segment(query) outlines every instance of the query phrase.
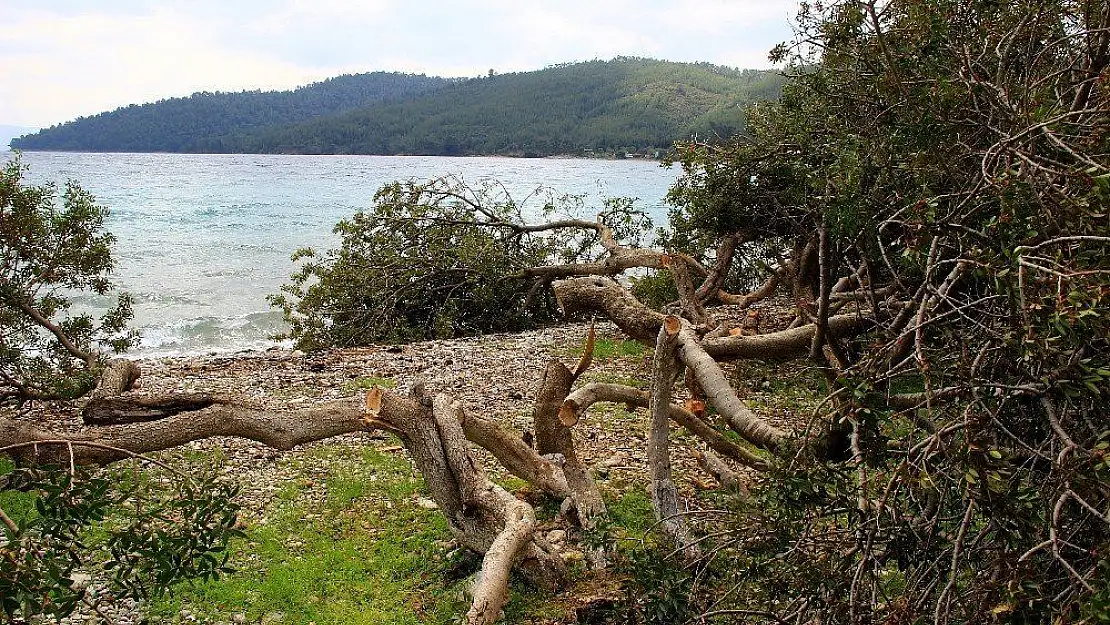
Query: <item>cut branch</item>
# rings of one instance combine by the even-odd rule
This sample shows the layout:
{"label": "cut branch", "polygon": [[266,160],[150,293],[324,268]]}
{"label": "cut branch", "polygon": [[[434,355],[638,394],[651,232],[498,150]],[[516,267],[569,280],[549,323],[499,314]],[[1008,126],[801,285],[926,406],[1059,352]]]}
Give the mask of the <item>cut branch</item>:
{"label": "cut branch", "polygon": [[[697,338],[689,327],[682,323],[674,334],[678,347],[678,355],[682,362],[692,370],[698,382],[704,391],[707,399],[727,421],[729,425],[749,442],[772,451],[776,449],[786,437],[785,433],[756,416],[738,397],[718,364],[698,343]],[[758,337],[735,337],[739,338],[760,338]]]}
{"label": "cut branch", "polygon": [[[207,395],[184,396],[200,405],[211,399],[212,403],[199,409],[187,410],[153,421],[95,427],[74,435],[42,429],[23,421],[0,419],[0,447],[27,442],[54,440],[89,441],[135,453],[146,453],[176,447],[192,441],[221,436],[250,439],[278,450],[288,450],[298,445],[369,429],[381,429],[397,434],[402,430],[396,425],[399,420],[416,418],[412,401],[376,388],[368,394],[369,403],[361,397],[337,400],[295,410],[263,410]],[[460,420],[467,439],[489,450],[512,474],[557,497],[567,497],[569,493],[561,468],[538,454],[517,437],[497,423],[462,411]],[[149,398],[132,397],[96,401],[106,419],[119,419],[121,415],[147,409],[151,405],[166,406],[174,396]],[[37,449],[27,448],[13,453],[21,462],[47,464],[68,462],[68,452],[51,446],[41,446]],[[74,461],[79,464],[104,464],[127,458],[129,454],[105,448],[74,447]]]}
{"label": "cut branch", "polygon": [[699,551],[686,528],[683,518],[679,513],[677,488],[673,482],[669,446],[669,411],[674,384],[681,365],[676,356],[680,333],[683,328],[683,322],[677,317],[669,316],[660,330],[656,346],[650,407],[651,419],[647,452],[651,475],[651,488],[653,505],[657,518],[665,532],[691,562],[699,556]]}
{"label": "cut branch", "polygon": [[747,495],[748,490],[740,475],[730,467],[719,457],[710,450],[699,451],[696,457],[699,464],[702,468],[716,479],[723,489]]}
{"label": "cut branch", "polygon": [[704,303],[711,299],[721,288],[729,272],[737,248],[744,239],[749,238],[741,233],[724,237],[718,247],[714,263],[709,269],[705,278],[695,292],[695,296],[698,301]]}
{"label": "cut branch", "polygon": [[[484,625],[495,622],[508,598],[508,586],[510,570],[519,558],[534,559],[533,566],[558,567],[561,562],[548,545],[533,543],[536,516],[531,506],[489,481],[482,467],[469,454],[461,425],[461,409],[445,395],[437,395],[432,402],[433,430],[425,420],[419,429],[409,430],[408,448],[421,450],[417,465],[428,480],[430,474],[446,473],[436,489],[430,486],[434,494],[443,491],[453,480],[457,493],[441,494],[436,499],[441,506],[452,530],[460,541],[485,555],[482,566],[472,589],[472,605],[467,614],[467,623],[475,625]],[[412,433],[434,431],[435,437],[417,438]],[[497,520],[502,524],[499,531],[490,526]],[[428,464],[429,459],[435,463],[434,471]],[[490,540],[491,531],[497,532]]]}
{"label": "cut branch", "polygon": [[115,358],[108,361],[100,375],[97,386],[89,396],[95,399],[100,398],[113,397],[131,390],[135,382],[141,375],[141,368],[134,362],[128,359],[120,358]]}
{"label": "cut branch", "polygon": [[[767,360],[786,360],[808,355],[816,329],[814,323],[771,333],[748,336],[743,335],[709,338],[704,343],[704,351],[713,358],[725,360],[756,358]],[[839,337],[849,337],[864,332],[872,326],[872,322],[855,314],[845,314],[828,318],[828,332]]]}
{"label": "cut branch", "polygon": [[632,338],[644,342],[650,342],[654,340],[666,316],[651,309],[638,300],[626,289],[612,279],[601,277],[575,278],[557,281],[553,285],[557,301],[565,314],[570,315],[579,312],[599,312],[615,323],[623,332]]}
{"label": "cut branch", "polygon": [[[629,337],[646,343],[654,341],[666,316],[648,307],[634,297],[629,291],[613,280],[602,277],[574,278],[556,281],[553,285],[558,302],[566,315],[582,312],[600,313],[617,325]],[[756,358],[779,360],[803,357],[808,354],[815,330],[813,323],[791,329],[751,336],[732,336],[706,339],[704,347],[706,352],[714,358],[723,359]],[[873,326],[872,322],[854,313],[829,317],[828,330],[833,334],[842,338],[860,334]]]}
{"label": "cut branch", "polygon": [[572,431],[558,419],[559,410],[570,391],[575,377],[561,362],[551,361],[545,369],[538,393],[534,410],[537,450],[541,454],[560,454],[563,458],[563,471],[580,527],[591,530],[606,514],[606,508],[596,484],[576,454]]}
{"label": "cut branch", "polygon": [[[650,393],[625,385],[609,383],[590,383],[575,390],[568,396],[560,410],[560,420],[566,425],[575,425],[594,403],[601,401],[625,404],[630,407],[648,408],[650,404]],[[671,403],[668,409],[669,418],[689,430],[704,441],[713,450],[745,465],[758,470],[766,470],[767,466],[763,459],[731,441],[703,420],[681,406]]]}
{"label": "cut branch", "polygon": [[791,269],[789,265],[782,265],[774,271],[758,289],[746,294],[732,294],[719,289],[715,292],[715,298],[720,302],[742,308],[746,308],[757,302],[767,298],[774,294],[783,276],[788,275]]}

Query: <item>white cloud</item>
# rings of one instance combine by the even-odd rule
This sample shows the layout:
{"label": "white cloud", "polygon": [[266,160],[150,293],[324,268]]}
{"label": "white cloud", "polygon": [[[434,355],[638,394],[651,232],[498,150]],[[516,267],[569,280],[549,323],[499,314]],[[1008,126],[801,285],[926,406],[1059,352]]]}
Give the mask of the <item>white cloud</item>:
{"label": "white cloud", "polygon": [[44,125],[129,104],[208,90],[283,88],[326,76],[326,72],[314,77],[301,66],[250,53],[228,54],[199,22],[170,12],[157,12],[135,16],[111,17],[100,15],[61,16],[39,13],[23,14],[0,39],[1,46],[8,51],[0,64],[0,84],[4,92],[0,100],[0,119],[22,123]]}
{"label": "white cloud", "polygon": [[628,55],[688,61],[706,61],[742,67],[767,67],[766,51],[790,34],[786,24],[794,11],[794,0],[565,0],[557,4],[546,0],[458,0],[454,2],[414,2],[402,0],[255,0],[231,2],[224,0],[96,2],[10,0],[0,31],[0,123],[47,125],[125,105],[209,90],[287,88],[346,72],[393,70],[443,75],[478,75],[493,67],[499,72],[532,70],[556,63]]}

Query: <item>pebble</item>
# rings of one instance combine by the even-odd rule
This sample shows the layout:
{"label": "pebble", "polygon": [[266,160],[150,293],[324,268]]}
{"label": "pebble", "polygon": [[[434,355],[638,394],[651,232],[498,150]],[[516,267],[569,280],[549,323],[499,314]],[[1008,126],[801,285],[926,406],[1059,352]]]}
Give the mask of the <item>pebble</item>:
{"label": "pebble", "polygon": [[[277,350],[245,353],[232,358],[200,356],[143,360],[140,394],[149,395],[192,391],[242,397],[264,409],[297,408],[363,392],[354,382],[367,378],[383,378],[395,382],[397,392],[406,393],[421,379],[431,392],[443,391],[460,382],[450,393],[470,412],[530,430],[535,387],[548,361],[558,359],[572,367],[577,358],[567,347],[581,345],[589,325],[577,322],[518,334],[496,334],[483,337],[414,343],[404,346],[358,348],[317,352]],[[291,463],[285,460],[312,457],[304,451],[325,446],[358,447],[397,445],[396,440],[378,433],[353,433],[279,453],[253,441],[222,437],[188,444],[185,449],[202,452],[219,449],[227,461],[222,470],[226,477],[240,484],[241,519],[248,531],[268,524],[267,516],[279,492],[288,484],[301,484],[299,497],[327,497],[326,484],[333,471],[327,460]],[[637,411],[637,418],[611,419],[599,405],[587,417],[589,426],[576,428],[575,435],[582,460],[605,478],[614,467],[637,469],[647,467],[641,443],[645,411]],[[596,360],[581,381],[634,377],[649,381],[650,372],[639,358]],[[77,407],[38,407],[25,417],[45,427],[71,433],[84,432]],[[141,603],[105,599],[100,608],[120,625],[147,622]],[[490,454],[478,450],[476,456],[493,476],[506,474]],[[106,588],[95,571],[88,579],[88,596],[106,596]],[[598,323],[598,337],[620,340],[624,337],[614,324]],[[66,625],[80,625],[93,614],[83,605],[71,618],[60,621]],[[681,454],[675,446],[676,477],[687,466],[696,466],[692,459]],[[567,531],[556,529],[544,533],[550,542],[567,545]],[[413,504],[413,500],[383,500],[375,504],[385,509]],[[248,623],[245,613],[239,612],[218,617],[237,625]],[[434,500],[420,496],[414,503],[426,511],[439,509]],[[570,548],[561,552],[567,563],[583,559],[582,552]],[[281,613],[268,613],[260,622],[275,625],[287,618]],[[189,623],[199,620],[190,610],[183,610],[180,619]],[[172,462],[174,452],[166,454]]]}
{"label": "pebble", "polygon": [[78,593],[82,593],[87,589],[88,589],[92,581],[92,577],[90,574],[82,572],[72,573],[71,578],[72,581],[71,586],[72,590]]}

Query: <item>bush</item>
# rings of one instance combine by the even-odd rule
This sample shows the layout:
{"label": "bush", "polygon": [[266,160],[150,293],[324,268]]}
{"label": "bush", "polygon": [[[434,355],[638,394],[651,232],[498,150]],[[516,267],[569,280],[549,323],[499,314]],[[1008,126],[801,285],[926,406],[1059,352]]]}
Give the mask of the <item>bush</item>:
{"label": "bush", "polygon": [[115,237],[102,230],[108,211],[76,183],[67,183],[58,208],[58,193],[53,184],[37,186],[23,184],[21,178],[26,169],[17,157],[0,168],[0,404],[19,404],[31,399],[78,398],[94,386],[102,350],[121,352],[133,343],[138,336],[125,328],[131,317],[130,299],[125,293],[117,296],[115,304],[98,321],[86,314],[69,314],[74,292],[89,292],[106,297],[114,287],[108,277],[114,266],[111,249]]}
{"label": "bush", "polygon": [[[526,231],[524,207],[513,200],[501,185],[491,182],[475,188],[448,176],[424,182],[399,182],[384,186],[376,193],[372,209],[340,222],[334,229],[341,238],[340,248],[322,253],[302,248],[292,257],[303,264],[270,303],[282,310],[290,329],[288,336],[302,349],[392,343],[526,329],[554,318],[554,304],[544,281],[527,273],[531,267],[596,259],[601,254],[595,234],[574,229]],[[627,200],[609,200],[602,216],[620,236],[635,235],[648,227]],[[545,196],[541,214],[549,216],[582,208],[580,198]]]}
{"label": "bush", "polygon": [[[688,237],[747,231],[760,243],[786,241],[796,250],[824,243],[828,275],[885,291],[853,309],[874,322],[874,332],[861,340],[834,340],[843,368],[815,355],[833,390],[808,431],[814,433],[786,455],[734,521],[735,570],[744,574],[729,603],[769,621],[819,620],[824,623],[1068,622],[1103,609],[1110,533],[1106,453],[1110,439],[1110,239],[1109,94],[1105,32],[1110,22],[1105,3],[1053,0],[995,2],[931,0],[905,3],[837,2],[803,4],[796,44],[778,49],[777,58],[793,62],[782,102],[755,108],[743,142],[682,145],[678,157],[687,172],[671,194]],[[917,400],[897,406],[891,397],[919,390]]]}

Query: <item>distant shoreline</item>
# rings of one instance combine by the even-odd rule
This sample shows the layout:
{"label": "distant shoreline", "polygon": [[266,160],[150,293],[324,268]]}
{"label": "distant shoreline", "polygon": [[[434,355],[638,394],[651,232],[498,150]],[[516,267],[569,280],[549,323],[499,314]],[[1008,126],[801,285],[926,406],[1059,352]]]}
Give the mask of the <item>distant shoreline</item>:
{"label": "distant shoreline", "polygon": [[516,153],[451,155],[441,154],[377,154],[345,153],[269,152],[194,152],[74,150],[20,149],[9,148],[7,153],[90,154],[146,155],[213,156],[309,156],[313,157],[324,156],[406,158],[506,158],[526,160],[600,160],[604,161],[617,160],[629,160],[653,162],[661,162],[664,154],[652,155],[635,153],[631,154],[569,154],[529,155]]}

